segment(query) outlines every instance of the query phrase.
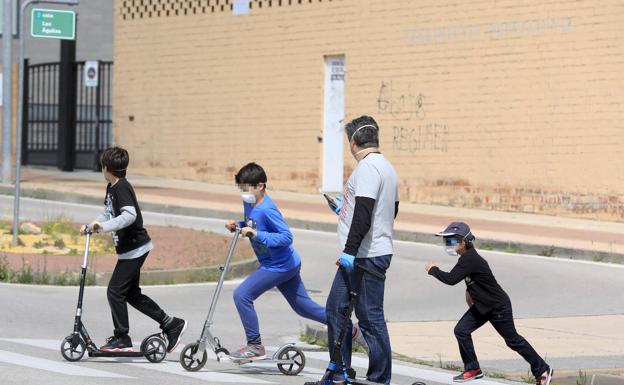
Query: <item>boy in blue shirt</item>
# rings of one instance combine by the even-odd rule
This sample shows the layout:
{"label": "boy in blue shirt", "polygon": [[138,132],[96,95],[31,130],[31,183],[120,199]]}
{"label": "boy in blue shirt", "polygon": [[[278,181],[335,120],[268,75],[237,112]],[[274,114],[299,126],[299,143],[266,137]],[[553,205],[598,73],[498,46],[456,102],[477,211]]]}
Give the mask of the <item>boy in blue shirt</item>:
{"label": "boy in blue shirt", "polygon": [[267,176],[262,167],[255,163],[249,163],[240,169],[235,176],[235,181],[240,190],[243,201],[245,221],[237,223],[233,220],[226,223],[226,228],[233,232],[238,224],[242,229],[241,235],[250,238],[252,247],[261,265],[234,291],[234,300],[246,333],[247,345],[232,353],[231,358],[259,360],[267,357],[260,335],[258,319],[253,302],[261,295],[272,288],[277,287],[297,314],[327,325],[325,308],[312,300],[309,296],[300,275],[301,259],[293,247],[293,236],[276,205],[266,193]]}

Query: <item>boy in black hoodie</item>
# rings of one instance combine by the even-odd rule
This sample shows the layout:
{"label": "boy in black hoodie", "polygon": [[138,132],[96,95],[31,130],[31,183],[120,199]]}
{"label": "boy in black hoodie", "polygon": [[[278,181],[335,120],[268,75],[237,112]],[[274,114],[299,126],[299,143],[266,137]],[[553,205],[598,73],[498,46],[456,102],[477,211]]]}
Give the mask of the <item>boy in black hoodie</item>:
{"label": "boy in black hoodie", "polygon": [[453,222],[443,231],[435,234],[444,238],[444,245],[447,253],[453,256],[459,256],[458,262],[450,272],[444,272],[432,263],[428,262],[425,268],[427,272],[445,284],[454,285],[464,280],[467,286],[466,301],[470,308],[459,321],[456,326],[454,332],[458,341],[460,353],[464,364],[464,372],[454,378],[454,382],[465,382],[483,377],[471,337],[471,333],[489,321],[495,329],[504,339],[508,347],[520,354],[531,366],[531,370],[536,379],[536,385],[549,385],[554,371],[536,352],[533,348],[515,329],[511,303],[507,294],[498,284],[486,260],[479,255],[473,245],[474,237],[468,225],[462,222]]}
{"label": "boy in black hoodie", "polygon": [[[102,173],[108,182],[104,204],[104,211],[88,227],[95,233],[111,231],[118,259],[108,286],[107,295],[111,310],[114,327],[114,335],[107,339],[107,343],[100,348],[101,351],[114,352],[134,351],[129,333],[129,325],[127,303],[159,323],[168,343],[167,352],[173,352],[188,324],[185,320],[167,315],[151,298],[143,294],[139,285],[141,268],[153,246],[150,238],[143,224],[142,214],[134,190],[125,177],[129,161],[128,151],[119,147],[110,147],[101,154]],[[87,231],[84,224],[79,231],[83,234]]]}

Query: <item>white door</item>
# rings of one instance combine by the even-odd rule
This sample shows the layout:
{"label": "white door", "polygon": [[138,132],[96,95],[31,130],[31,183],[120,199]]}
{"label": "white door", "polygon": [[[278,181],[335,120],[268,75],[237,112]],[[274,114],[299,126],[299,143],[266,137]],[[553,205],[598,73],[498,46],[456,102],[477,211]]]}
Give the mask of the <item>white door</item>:
{"label": "white door", "polygon": [[345,59],[343,55],[325,57],[324,109],[323,148],[323,169],[322,192],[342,192],[343,186],[343,148],[344,132],[343,128],[344,122],[344,69]]}

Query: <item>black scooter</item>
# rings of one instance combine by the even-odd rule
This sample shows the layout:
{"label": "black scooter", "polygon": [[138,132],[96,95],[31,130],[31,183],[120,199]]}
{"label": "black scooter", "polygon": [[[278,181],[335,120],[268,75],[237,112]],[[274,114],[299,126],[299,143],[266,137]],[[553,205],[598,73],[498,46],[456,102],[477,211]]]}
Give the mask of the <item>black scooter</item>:
{"label": "black scooter", "polygon": [[90,240],[92,229],[87,225],[85,229],[86,239],[84,257],[81,269],[79,293],[73,332],[64,339],[60,348],[62,356],[67,360],[72,362],[80,360],[87,351],[89,357],[144,357],[149,361],[155,363],[163,361],[167,354],[167,343],[165,338],[162,333],[153,334],[145,338],[141,344],[140,351],[124,352],[116,352],[100,351],[98,347],[92,341],[81,319],[82,314],[84,290],[88,265],[88,260]]}
{"label": "black scooter", "polygon": [[[334,343],[334,347],[330,355],[330,361],[327,366],[325,373],[319,381],[311,382],[305,382],[305,385],[334,385],[333,379],[335,374],[340,374],[346,379],[345,384],[364,385],[377,385],[379,384],[357,377],[354,369],[345,365],[341,354],[342,342],[348,330],[350,330],[350,322],[351,316],[358,298],[359,288],[364,274],[367,273],[385,281],[385,275],[371,269],[356,265],[354,270],[355,274],[354,282],[349,289],[350,300],[343,324],[342,323],[338,338]],[[411,385],[426,385],[421,382],[416,382]],[[339,267],[341,270],[347,268]],[[341,272],[346,274],[346,270]]]}

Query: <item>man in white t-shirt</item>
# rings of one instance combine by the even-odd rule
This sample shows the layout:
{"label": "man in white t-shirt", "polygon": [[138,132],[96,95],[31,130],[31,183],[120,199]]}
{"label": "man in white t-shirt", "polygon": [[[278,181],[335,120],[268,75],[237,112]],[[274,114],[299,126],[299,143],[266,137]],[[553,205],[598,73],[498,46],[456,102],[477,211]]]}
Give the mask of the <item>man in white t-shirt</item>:
{"label": "man in white t-shirt", "polygon": [[[327,302],[327,314],[330,351],[339,335],[341,326],[348,308],[350,286],[359,284],[354,279],[354,266],[360,266],[364,272],[359,288],[355,311],[360,327],[369,349],[369,366],[366,379],[375,383],[389,384],[391,376],[392,353],[383,308],[384,286],[384,275],[390,264],[393,251],[392,237],[394,220],[398,212],[399,199],[398,194],[398,177],[392,165],[379,151],[379,128],[374,119],[368,116],[361,116],[347,124],[345,129],[350,145],[351,152],[358,163],[345,186],[339,207],[335,210],[339,216],[338,237],[343,250],[339,260],[340,267],[335,276]],[[350,368],[351,354],[351,338],[345,337],[342,343],[342,357],[345,365]],[[341,378],[334,377],[335,383],[341,383]]]}

